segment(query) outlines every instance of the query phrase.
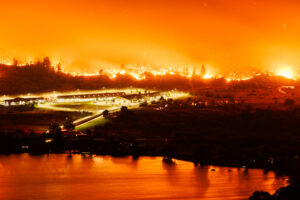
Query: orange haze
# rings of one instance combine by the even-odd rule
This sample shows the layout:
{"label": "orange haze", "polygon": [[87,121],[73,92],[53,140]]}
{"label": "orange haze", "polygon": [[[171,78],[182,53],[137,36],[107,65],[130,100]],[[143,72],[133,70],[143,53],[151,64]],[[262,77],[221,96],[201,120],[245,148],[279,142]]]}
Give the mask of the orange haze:
{"label": "orange haze", "polygon": [[24,62],[48,56],[56,63],[61,62],[65,70],[92,73],[97,72],[100,68],[107,69],[125,64],[150,65],[167,67],[171,65],[178,68],[196,66],[204,64],[219,73],[226,73],[230,71],[244,71],[256,69],[267,69],[276,70],[282,68],[289,67],[296,73],[300,64],[300,11],[300,2],[296,0],[250,0],[210,0],[204,1],[196,0],[57,0],[0,0],[0,59],[12,60],[14,57]]}

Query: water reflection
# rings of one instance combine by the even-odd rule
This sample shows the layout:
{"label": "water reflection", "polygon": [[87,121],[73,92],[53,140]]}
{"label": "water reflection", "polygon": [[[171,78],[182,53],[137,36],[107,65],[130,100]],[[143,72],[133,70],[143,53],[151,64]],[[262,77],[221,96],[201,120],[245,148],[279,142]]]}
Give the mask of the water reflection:
{"label": "water reflection", "polygon": [[175,199],[247,199],[250,194],[255,190],[264,190],[269,192],[273,192],[280,187],[285,186],[286,182],[283,177],[277,176],[271,171],[256,170],[249,169],[246,174],[243,169],[220,167],[214,167],[195,165],[192,163],[182,161],[174,160],[170,162],[159,157],[141,157],[137,158],[129,157],[116,158],[108,156],[91,156],[55,154],[36,156],[31,156],[27,154],[21,154],[19,155],[0,155],[0,199],[20,199],[29,200],[41,199],[50,200],[71,199],[75,200],[88,199]]}
{"label": "water reflection", "polygon": [[195,180],[195,185],[197,189],[196,190],[197,197],[199,197],[200,198],[205,196],[206,192],[208,189],[210,185],[210,181],[208,177],[209,169],[209,167],[203,166],[205,167],[200,166],[196,166],[194,170]]}
{"label": "water reflection", "polygon": [[176,163],[176,162],[171,159],[165,159],[165,157],[162,161],[162,167],[166,172],[166,179],[170,185],[174,186],[176,186],[174,187],[179,186],[178,180],[179,178],[178,179],[176,168],[177,168]]}

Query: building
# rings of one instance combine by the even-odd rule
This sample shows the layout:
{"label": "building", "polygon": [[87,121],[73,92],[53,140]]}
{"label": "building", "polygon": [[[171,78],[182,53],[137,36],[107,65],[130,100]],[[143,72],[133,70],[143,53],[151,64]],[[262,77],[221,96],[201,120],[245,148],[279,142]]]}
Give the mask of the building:
{"label": "building", "polygon": [[161,93],[159,92],[155,92],[151,93],[147,93],[143,94],[139,93],[140,94],[133,94],[121,96],[126,99],[127,99],[132,102],[141,102],[157,100],[157,98],[160,98],[161,97]]}
{"label": "building", "polygon": [[28,104],[41,103],[45,102],[45,99],[41,97],[33,98],[22,98],[18,97],[14,99],[12,99],[4,100],[3,104],[6,106],[15,105],[24,105]]}
{"label": "building", "polygon": [[113,98],[125,95],[125,93],[123,92],[117,92],[115,93],[93,93],[89,94],[67,95],[57,96],[57,98],[56,98],[59,103],[68,102],[84,102],[91,101],[108,100],[112,100]]}

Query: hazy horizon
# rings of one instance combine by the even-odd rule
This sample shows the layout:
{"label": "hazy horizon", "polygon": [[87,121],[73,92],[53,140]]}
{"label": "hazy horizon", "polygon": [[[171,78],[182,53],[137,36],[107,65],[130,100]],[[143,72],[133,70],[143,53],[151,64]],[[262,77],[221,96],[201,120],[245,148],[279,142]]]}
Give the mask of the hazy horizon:
{"label": "hazy horizon", "polygon": [[148,65],[180,68],[205,65],[217,73],[227,73],[231,71],[244,71],[265,69],[274,70],[287,67],[298,73],[300,47],[300,43],[297,38],[300,33],[299,11],[300,1],[270,1],[266,0],[258,1],[230,1],[220,0],[200,1],[192,0],[184,1],[133,0],[125,1],[117,0],[107,1],[85,0],[66,1],[48,0],[12,0],[0,2],[0,20],[2,25],[0,29],[0,60],[11,60],[15,58],[23,62],[33,61],[49,55],[54,64],[61,62],[66,71],[74,71],[84,73],[95,73],[101,69],[119,68],[121,64],[130,65]]}

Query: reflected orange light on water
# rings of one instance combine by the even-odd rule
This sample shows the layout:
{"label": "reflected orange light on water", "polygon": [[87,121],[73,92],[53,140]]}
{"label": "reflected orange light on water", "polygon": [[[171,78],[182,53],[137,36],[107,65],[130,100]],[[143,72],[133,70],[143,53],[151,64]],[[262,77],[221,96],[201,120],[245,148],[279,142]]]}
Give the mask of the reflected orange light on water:
{"label": "reflected orange light on water", "polygon": [[162,158],[158,157],[141,157],[135,159],[131,157],[115,158],[108,156],[90,156],[74,155],[70,156],[62,154],[55,155],[55,154],[36,156],[31,156],[27,154],[0,156],[0,199],[16,199],[31,200],[36,198],[49,200],[60,199],[71,199],[75,200],[90,199],[120,199],[118,200],[132,199],[219,199],[227,200],[232,199],[247,199],[254,190],[264,190],[272,193],[277,189],[286,185],[285,177],[276,176],[273,172],[267,172],[257,169],[249,169],[246,173],[243,169],[223,167],[195,167],[193,163],[176,160],[172,163],[166,162],[162,162]]}

